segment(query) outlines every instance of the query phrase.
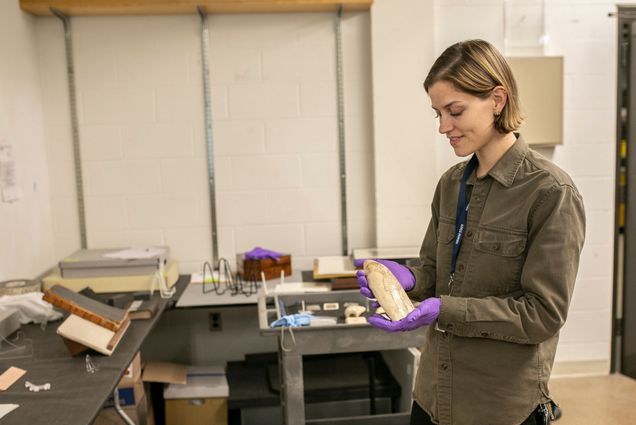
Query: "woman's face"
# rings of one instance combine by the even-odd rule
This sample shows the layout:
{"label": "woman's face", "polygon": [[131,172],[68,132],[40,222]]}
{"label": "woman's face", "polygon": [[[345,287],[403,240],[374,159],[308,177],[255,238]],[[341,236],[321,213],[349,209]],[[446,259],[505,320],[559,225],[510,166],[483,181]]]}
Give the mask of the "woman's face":
{"label": "woman's face", "polygon": [[446,135],[457,156],[465,157],[485,147],[494,137],[496,133],[494,126],[494,114],[496,103],[492,95],[485,99],[480,98],[458,90],[450,83],[445,81],[438,81],[429,87],[428,93],[433,108],[439,121],[439,132]]}

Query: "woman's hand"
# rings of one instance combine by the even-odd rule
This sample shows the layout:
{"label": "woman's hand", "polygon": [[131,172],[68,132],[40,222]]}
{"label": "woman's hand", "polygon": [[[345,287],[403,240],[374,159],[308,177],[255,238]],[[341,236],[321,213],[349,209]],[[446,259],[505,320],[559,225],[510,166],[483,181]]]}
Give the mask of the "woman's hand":
{"label": "woman's hand", "polygon": [[[403,288],[407,292],[413,289],[415,285],[415,277],[409,268],[393,261],[387,260],[378,260],[372,260],[383,265],[393,274]],[[364,270],[357,270],[356,275],[360,288],[360,293],[367,298],[375,298],[368,284]],[[357,268],[363,267],[363,264],[366,259],[359,259],[354,261],[354,266]]]}
{"label": "woman's hand", "polygon": [[440,314],[441,302],[440,298],[434,297],[426,299],[422,302],[410,313],[404,318],[398,321],[393,322],[380,315],[376,314],[368,318],[368,323],[377,328],[390,332],[396,332],[411,331],[423,326],[428,326],[435,322]]}

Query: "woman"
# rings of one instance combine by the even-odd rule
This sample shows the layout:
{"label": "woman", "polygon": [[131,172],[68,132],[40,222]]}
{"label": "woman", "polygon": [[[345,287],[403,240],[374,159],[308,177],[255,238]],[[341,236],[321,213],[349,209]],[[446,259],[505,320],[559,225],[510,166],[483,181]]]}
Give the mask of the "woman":
{"label": "woman", "polygon": [[[585,218],[582,199],[571,179],[564,171],[531,149],[516,131],[522,122],[515,79],[503,56],[490,44],[482,40],[470,40],[451,45],[435,62],[423,83],[439,121],[439,132],[445,135],[457,156],[471,158],[450,168],[439,180],[432,203],[432,217],[420,251],[420,265],[408,267],[382,260],[414,301],[423,301],[405,318],[394,323],[376,314],[368,319],[372,325],[390,332],[414,330],[427,333],[415,386],[411,424],[472,425],[523,425],[548,423],[553,415],[548,386],[560,329],[564,324],[572,294],[584,237]],[[357,274],[363,295],[373,297],[362,270]]]}

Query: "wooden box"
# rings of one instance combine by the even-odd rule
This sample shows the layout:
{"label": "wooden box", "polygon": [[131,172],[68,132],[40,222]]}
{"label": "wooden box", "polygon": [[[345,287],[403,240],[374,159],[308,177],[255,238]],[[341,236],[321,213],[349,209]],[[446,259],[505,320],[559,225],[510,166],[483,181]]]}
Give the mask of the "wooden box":
{"label": "wooden box", "polygon": [[237,254],[237,265],[238,271],[242,278],[246,280],[261,280],[261,272],[263,272],[266,280],[280,278],[282,271],[286,277],[292,275],[291,255],[283,255],[277,260],[269,258],[254,260],[246,260],[243,258],[243,254]]}

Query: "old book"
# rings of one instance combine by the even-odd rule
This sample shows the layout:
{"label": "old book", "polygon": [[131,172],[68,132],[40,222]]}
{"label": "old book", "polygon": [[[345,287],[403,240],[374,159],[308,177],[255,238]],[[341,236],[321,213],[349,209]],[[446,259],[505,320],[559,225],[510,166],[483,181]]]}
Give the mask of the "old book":
{"label": "old book", "polygon": [[356,269],[350,256],[327,256],[325,257],[318,257],[314,260],[313,277],[315,279],[328,279],[344,277],[355,277],[356,273]]}
{"label": "old book", "polygon": [[131,303],[127,309],[129,317],[133,320],[144,319],[148,319],[152,318],[158,309],[160,300],[157,298],[151,298],[147,300],[136,300]]}
{"label": "old book", "polygon": [[331,290],[340,290],[359,289],[359,283],[357,277],[344,277],[340,278],[334,278],[330,280],[331,284]]}
{"label": "old book", "polygon": [[57,333],[62,336],[69,351],[73,356],[85,351],[81,346],[92,349],[105,355],[110,356],[117,346],[131,323],[128,316],[116,332],[99,325],[74,314],[72,314],[57,328]]}
{"label": "old book", "polygon": [[79,316],[100,326],[113,331],[118,331],[127,318],[127,311],[123,309],[110,306],[73,291],[61,285],[55,285],[45,291],[43,299],[48,302],[77,316]]}

